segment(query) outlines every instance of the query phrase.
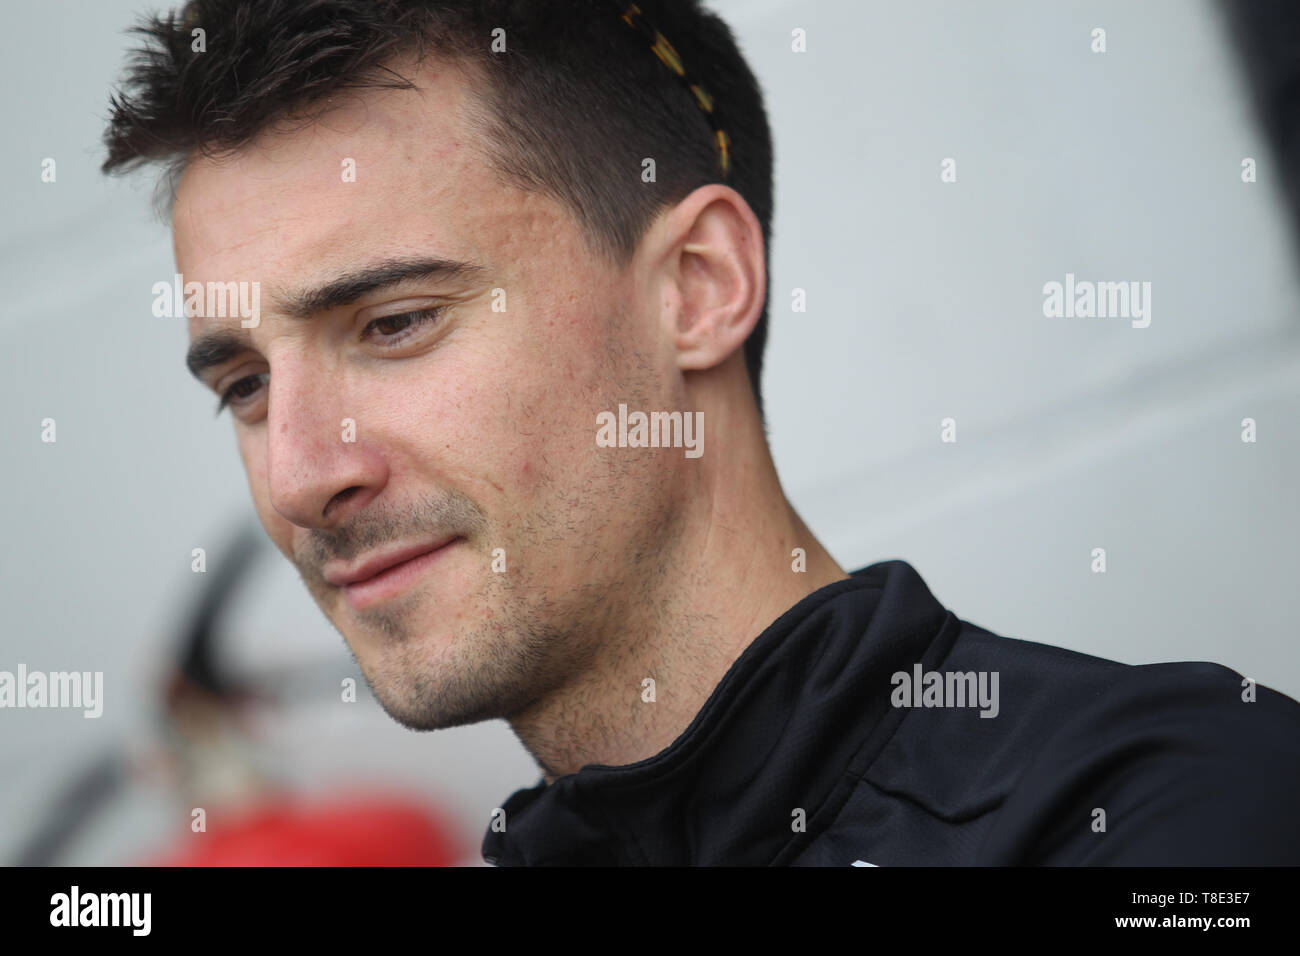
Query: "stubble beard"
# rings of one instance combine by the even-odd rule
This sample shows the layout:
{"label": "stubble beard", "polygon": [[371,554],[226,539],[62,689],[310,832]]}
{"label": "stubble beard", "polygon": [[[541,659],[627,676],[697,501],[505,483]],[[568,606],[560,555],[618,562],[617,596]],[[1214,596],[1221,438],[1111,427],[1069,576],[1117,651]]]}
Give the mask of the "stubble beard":
{"label": "stubble beard", "polygon": [[[575,644],[572,632],[556,626],[545,599],[541,607],[523,606],[512,588],[494,574],[474,596],[460,595],[460,624],[452,623],[453,615],[438,613],[437,598],[421,591],[377,609],[349,614],[343,622],[325,612],[342,637],[371,691],[389,718],[412,730],[430,731],[508,717],[548,690],[563,650]],[[422,629],[424,625],[440,629],[435,636]],[[483,613],[484,607],[493,609],[490,618]],[[357,654],[358,643],[367,651]]]}
{"label": "stubble beard", "polygon": [[[618,642],[629,637],[628,609],[655,607],[654,583],[666,573],[661,548],[672,543],[682,530],[674,521],[644,527],[626,545],[623,574],[557,592],[516,569],[500,574],[489,571],[490,559],[485,556],[477,563],[484,569],[477,590],[458,594],[457,614],[440,607],[439,595],[423,589],[362,613],[344,611],[342,621],[325,612],[345,640],[370,689],[388,716],[408,729],[428,731],[499,719],[512,720],[592,669],[601,653],[610,654]],[[365,665],[357,654],[348,629],[367,652]],[[565,553],[563,542],[548,542],[546,549]],[[536,548],[535,526],[525,535]],[[425,628],[440,628],[434,637]]]}

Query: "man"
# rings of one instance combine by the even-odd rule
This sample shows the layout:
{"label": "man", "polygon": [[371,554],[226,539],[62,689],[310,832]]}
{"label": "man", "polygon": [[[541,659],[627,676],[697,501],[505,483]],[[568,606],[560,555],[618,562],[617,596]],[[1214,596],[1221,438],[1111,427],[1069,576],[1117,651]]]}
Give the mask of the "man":
{"label": "man", "polygon": [[1289,818],[1300,790],[1300,705],[1215,664],[1132,666],[993,635],[943,609],[909,564],[893,560],[846,574],[786,502],[766,443],[760,389],[771,207],[771,142],[759,88],[723,23],[693,2],[506,3],[489,0],[202,0],[146,28],[148,41],[113,106],[106,171],[155,160],[170,163],[175,254],[191,304],[189,367],[231,413],[255,505],[267,532],[345,639],[384,710],[408,728],[433,729],[505,717],[545,775],[492,814],[484,856],[498,864],[1300,863],[1300,841]]}

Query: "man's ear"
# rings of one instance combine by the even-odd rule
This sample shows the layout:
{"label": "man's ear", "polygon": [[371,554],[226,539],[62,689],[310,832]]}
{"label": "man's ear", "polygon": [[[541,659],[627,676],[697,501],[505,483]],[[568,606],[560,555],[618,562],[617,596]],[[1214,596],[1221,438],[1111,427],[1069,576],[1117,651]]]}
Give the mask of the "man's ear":
{"label": "man's ear", "polygon": [[676,309],[673,337],[678,367],[684,370],[702,370],[717,367],[742,348],[762,312],[766,287],[765,252],[760,223],[746,201],[734,190],[718,183],[699,188],[674,208],[667,221],[670,252],[668,274],[675,279]]}

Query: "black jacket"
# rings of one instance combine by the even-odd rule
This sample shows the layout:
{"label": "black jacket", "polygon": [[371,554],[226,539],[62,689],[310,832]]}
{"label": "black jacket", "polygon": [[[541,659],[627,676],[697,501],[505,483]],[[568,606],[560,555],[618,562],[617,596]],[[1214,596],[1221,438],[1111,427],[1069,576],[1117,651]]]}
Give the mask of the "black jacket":
{"label": "black jacket", "polygon": [[1300,864],[1300,704],[1215,663],[1172,663],[1135,666],[991,633],[946,611],[907,562],[887,560],[810,594],[771,625],[738,658],[687,729],[665,751],[638,763],[616,767],[596,765],[516,793],[504,804],[504,827],[489,828],[482,847],[486,861],[499,865],[907,865]]}

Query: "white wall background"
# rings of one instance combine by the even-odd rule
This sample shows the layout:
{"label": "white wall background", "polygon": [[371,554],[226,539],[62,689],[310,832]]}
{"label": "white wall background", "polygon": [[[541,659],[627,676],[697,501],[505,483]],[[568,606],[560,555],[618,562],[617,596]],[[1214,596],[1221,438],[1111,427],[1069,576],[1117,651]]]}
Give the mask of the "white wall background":
{"label": "white wall background", "polygon": [[[846,568],[902,556],[958,615],[1001,633],[1128,661],[1213,660],[1300,697],[1300,655],[1296,654],[1300,359],[1296,256],[1269,153],[1254,123],[1216,10],[1199,2],[712,0],[735,29],[766,91],[776,142],[778,184],[772,258],[772,319],[765,385],[774,453],[791,501]],[[151,177],[109,182],[97,173],[108,86],[116,81],[140,0],[56,0],[7,9],[1,63],[5,148],[0,156],[0,312],[5,546],[0,552],[0,669],[104,670],[107,705],[99,721],[71,712],[0,711],[0,860],[15,848],[66,776],[115,741],[148,741],[155,682],[199,579],[188,570],[194,546],[218,555],[232,526],[252,513],[229,425],[183,371],[184,324],[150,317],[151,284],[173,273],[168,233],[150,207]],[[328,701],[265,721],[261,738],[284,776],[310,790],[384,777],[452,811],[474,851],[491,809],[537,773],[504,723],[418,735],[393,724],[371,701],[345,708]],[[250,667],[312,659],[352,663],[290,567],[269,555],[233,611],[238,662]],[[72,863],[126,863],[186,824],[163,788],[142,781],[68,854]],[[1047,319],[1042,314],[1042,285],[1072,272],[1082,279],[1152,282],[1151,327],[1136,330],[1124,319]],[[1109,572],[1090,573],[1091,548],[1107,548]],[[1258,159],[1259,183],[1241,183],[1240,161]],[[956,445],[938,441],[943,417],[958,421]],[[1257,419],[1259,442],[1241,443],[1240,420]],[[792,28],[808,30],[808,53],[790,52]],[[57,419],[58,443],[40,442],[40,421]],[[1090,30],[1106,28],[1108,52],[1090,52]],[[42,158],[57,159],[57,183],[40,182]],[[958,182],[939,181],[944,157],[957,159]],[[808,312],[791,312],[792,288],[807,289]]]}

